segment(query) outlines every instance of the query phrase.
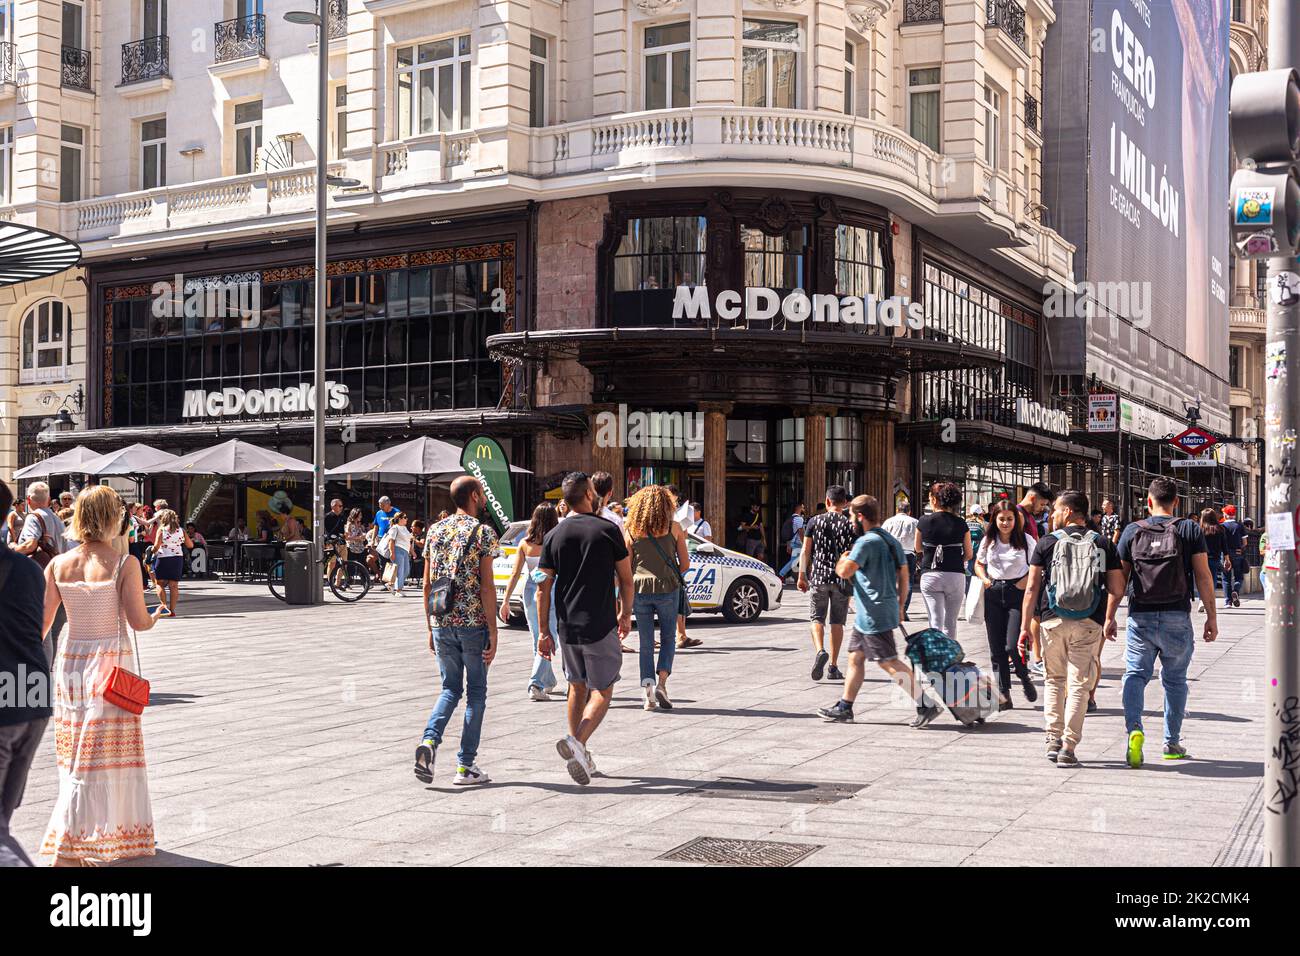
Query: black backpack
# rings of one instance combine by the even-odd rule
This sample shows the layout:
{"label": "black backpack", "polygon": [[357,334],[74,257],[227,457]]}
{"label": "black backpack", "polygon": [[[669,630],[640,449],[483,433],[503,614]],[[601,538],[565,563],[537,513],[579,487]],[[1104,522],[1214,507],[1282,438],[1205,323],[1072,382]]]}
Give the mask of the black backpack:
{"label": "black backpack", "polygon": [[780,543],[783,545],[788,545],[794,537],[794,528],[793,515],[783,523],[780,532]]}
{"label": "black backpack", "polygon": [[1132,568],[1133,600],[1152,604],[1163,604],[1179,602],[1189,597],[1188,584],[1183,552],[1183,543],[1177,529],[1178,521],[1155,522],[1146,519],[1139,521],[1129,549]]}

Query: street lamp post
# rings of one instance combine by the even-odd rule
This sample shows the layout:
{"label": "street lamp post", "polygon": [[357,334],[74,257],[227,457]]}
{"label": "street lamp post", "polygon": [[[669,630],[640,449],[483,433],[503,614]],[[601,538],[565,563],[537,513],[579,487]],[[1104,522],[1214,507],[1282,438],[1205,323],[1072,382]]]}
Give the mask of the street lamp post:
{"label": "street lamp post", "polygon": [[[359,185],[353,180],[329,179],[327,170],[327,115],[329,42],[327,18],[320,3],[317,12],[292,11],[285,14],[285,21],[300,25],[312,25],[317,28],[318,58],[316,169],[315,273],[314,346],[313,380],[315,393],[313,408],[312,536],[314,541],[313,560],[318,564],[323,561],[325,498],[325,416],[327,399],[325,385],[326,338],[326,252],[327,238],[326,219],[327,185]],[[312,575],[312,604],[324,602],[324,569],[318,567]]]}

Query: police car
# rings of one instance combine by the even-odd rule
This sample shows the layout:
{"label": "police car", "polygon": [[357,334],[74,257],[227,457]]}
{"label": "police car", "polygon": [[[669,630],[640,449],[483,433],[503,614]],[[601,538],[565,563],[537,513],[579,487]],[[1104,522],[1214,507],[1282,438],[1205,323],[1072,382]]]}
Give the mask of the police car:
{"label": "police car", "polygon": [[[688,532],[686,536],[690,565],[684,576],[692,609],[696,612],[719,613],[733,623],[750,623],[758,619],[763,611],[779,609],[783,584],[769,566],[747,555],[720,546]],[[510,524],[501,538],[501,556],[495,559],[493,567],[498,603],[502,598],[513,569],[518,544],[526,533],[528,521],[517,521]],[[512,623],[523,623],[524,574],[520,576],[511,598]]]}

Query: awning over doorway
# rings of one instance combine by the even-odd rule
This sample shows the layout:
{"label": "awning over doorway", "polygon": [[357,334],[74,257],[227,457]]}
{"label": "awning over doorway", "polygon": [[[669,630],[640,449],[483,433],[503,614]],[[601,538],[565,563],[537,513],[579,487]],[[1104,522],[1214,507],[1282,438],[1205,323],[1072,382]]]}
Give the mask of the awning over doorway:
{"label": "awning over doorway", "polygon": [[10,222],[0,222],[0,286],[43,278],[76,266],[81,261],[81,249],[78,244],[62,236],[31,226]]}

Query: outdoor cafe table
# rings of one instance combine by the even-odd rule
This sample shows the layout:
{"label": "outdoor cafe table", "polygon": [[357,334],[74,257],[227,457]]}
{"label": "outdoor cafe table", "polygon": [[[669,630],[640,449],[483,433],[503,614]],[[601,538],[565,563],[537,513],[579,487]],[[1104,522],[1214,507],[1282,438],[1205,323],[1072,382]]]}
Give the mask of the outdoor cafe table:
{"label": "outdoor cafe table", "polygon": [[251,579],[254,573],[265,574],[275,562],[281,558],[283,544],[277,540],[270,542],[242,542],[237,545],[236,558],[237,577],[246,576]]}

